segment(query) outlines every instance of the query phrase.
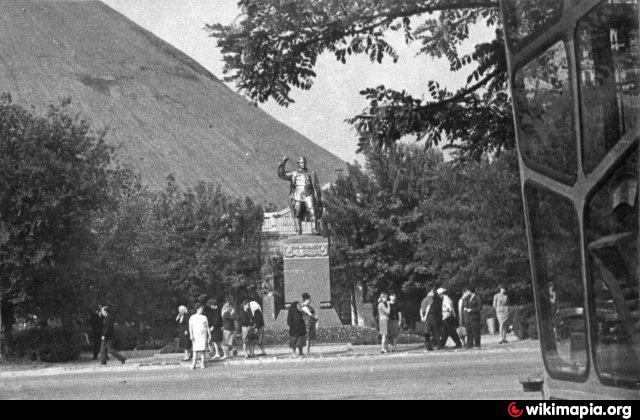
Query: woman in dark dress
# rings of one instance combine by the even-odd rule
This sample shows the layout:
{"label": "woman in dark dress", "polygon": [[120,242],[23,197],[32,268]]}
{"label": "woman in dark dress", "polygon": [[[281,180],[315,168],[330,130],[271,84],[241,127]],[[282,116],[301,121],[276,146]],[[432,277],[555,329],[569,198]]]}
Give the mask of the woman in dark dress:
{"label": "woman in dark dress", "polygon": [[222,328],[223,334],[222,345],[223,355],[222,359],[226,359],[232,356],[234,352],[234,346],[235,324],[236,319],[235,310],[233,306],[230,302],[226,302],[222,309]]}
{"label": "woman in dark dress", "polygon": [[289,328],[289,344],[295,356],[297,348],[299,356],[303,356],[303,350],[306,340],[306,327],[303,315],[300,308],[299,302],[296,301],[291,304],[288,314],[287,321]]}
{"label": "woman in dark dress", "polygon": [[397,338],[399,334],[399,330],[401,319],[401,314],[399,310],[399,306],[397,302],[395,294],[392,294],[388,297],[390,298],[388,304],[389,309],[388,322],[388,339],[391,342],[393,351],[397,351]]}
{"label": "woman in dark dress", "polygon": [[220,358],[220,348],[223,340],[222,327],[222,320],[221,311],[216,302],[215,299],[210,299],[207,303],[204,314],[207,318],[209,325],[211,337],[211,341],[209,344],[209,350],[210,354],[214,354],[213,358]]}
{"label": "woman in dark dress", "polygon": [[187,308],[184,306],[180,306],[178,309],[179,313],[176,319],[178,336],[178,345],[180,349],[184,351],[185,355],[183,360],[186,361],[190,360],[191,356],[191,342],[189,330],[189,317]]}

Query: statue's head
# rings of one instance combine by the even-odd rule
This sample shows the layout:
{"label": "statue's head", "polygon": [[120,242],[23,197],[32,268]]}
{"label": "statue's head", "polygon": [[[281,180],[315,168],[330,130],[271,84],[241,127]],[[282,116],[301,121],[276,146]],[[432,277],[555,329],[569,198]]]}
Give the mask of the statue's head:
{"label": "statue's head", "polygon": [[307,161],[305,157],[299,157],[298,160],[298,166],[300,170],[306,169]]}

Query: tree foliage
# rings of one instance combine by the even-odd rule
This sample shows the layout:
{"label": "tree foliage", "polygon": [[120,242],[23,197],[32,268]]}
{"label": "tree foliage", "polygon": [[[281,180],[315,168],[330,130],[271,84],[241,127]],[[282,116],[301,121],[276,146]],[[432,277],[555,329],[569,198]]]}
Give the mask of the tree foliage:
{"label": "tree foliage", "polygon": [[[389,40],[389,33],[401,32],[406,42],[419,45],[419,54],[448,59],[451,71],[468,71],[467,86],[453,92],[441,87],[436,80],[425,80],[425,90],[429,95],[427,100],[383,86],[371,87],[360,91],[369,104],[362,112],[349,120],[359,134],[359,152],[387,146],[406,136],[426,140],[427,146],[442,143],[456,150],[459,158],[480,160],[483,154],[512,148],[514,144],[510,102],[506,89],[506,65],[499,21],[497,1],[449,0],[414,0],[401,2],[393,0],[240,0],[241,14],[232,25],[213,24],[206,26],[224,54],[226,80],[233,83],[253,101],[262,102],[272,99],[285,107],[293,102],[291,89],[311,90],[316,75],[315,68],[318,57],[325,53],[333,54],[338,62],[345,63],[350,55],[366,54],[372,62],[381,62],[386,57],[396,62],[399,56]],[[472,53],[463,55],[459,51],[460,45],[469,38],[469,27],[479,23],[497,27],[495,40],[477,44]]]}
{"label": "tree foliage", "polygon": [[530,277],[516,156],[510,152],[495,160],[459,165],[444,161],[441,153],[432,149],[424,150],[414,147],[399,146],[368,154],[366,169],[351,165],[348,175],[339,179],[327,196],[327,220],[332,240],[332,263],[337,277],[343,282],[361,278],[371,293],[394,291],[402,294],[406,303],[415,306],[425,293],[425,285],[441,284],[458,293],[465,284],[474,283],[482,293],[489,294],[500,284],[505,284],[514,302],[530,300]]}
{"label": "tree foliage", "polygon": [[66,100],[58,106],[51,106],[45,117],[37,117],[12,102],[6,93],[0,105],[0,206],[0,292],[4,300],[46,315],[51,314],[61,315],[78,302],[76,298],[83,285],[78,284],[75,272],[87,251],[94,243],[94,235],[91,229],[92,216],[109,200],[107,187],[119,170],[111,164],[111,149],[103,140],[103,133],[91,132],[89,123],[66,112],[64,107],[70,102]]}
{"label": "tree foliage", "polygon": [[66,112],[67,99],[59,106],[52,106],[43,118],[11,103],[9,95],[4,95],[0,107],[0,264],[0,305],[5,332],[9,331],[15,315],[25,319],[58,320],[67,325],[83,319],[99,304],[110,304],[122,322],[141,326],[168,325],[178,305],[192,306],[203,299],[256,297],[260,287],[260,238],[263,209],[248,199],[239,199],[225,195],[217,185],[202,183],[193,188],[181,191],[170,175],[164,191],[150,191],[134,172],[112,163],[113,149],[104,142],[104,132],[94,132],[89,122]]}

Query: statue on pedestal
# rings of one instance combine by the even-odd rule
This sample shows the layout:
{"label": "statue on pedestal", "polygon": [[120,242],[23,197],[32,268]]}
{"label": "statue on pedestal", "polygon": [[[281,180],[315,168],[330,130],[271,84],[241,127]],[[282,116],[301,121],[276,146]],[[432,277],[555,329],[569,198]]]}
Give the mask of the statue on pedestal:
{"label": "statue on pedestal", "polygon": [[307,213],[311,216],[313,227],[313,233],[319,233],[319,224],[318,222],[322,215],[322,199],[321,190],[317,176],[314,171],[309,171],[306,166],[307,161],[305,157],[298,158],[298,168],[290,172],[285,171],[286,162],[290,159],[285,155],[278,167],[278,176],[282,179],[286,180],[290,182],[290,207],[295,221],[296,231],[300,236],[302,233],[302,223]]}

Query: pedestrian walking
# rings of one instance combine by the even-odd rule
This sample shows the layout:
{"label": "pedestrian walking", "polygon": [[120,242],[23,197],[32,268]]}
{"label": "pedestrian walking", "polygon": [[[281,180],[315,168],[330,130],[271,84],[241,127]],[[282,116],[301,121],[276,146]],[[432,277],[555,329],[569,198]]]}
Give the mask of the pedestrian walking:
{"label": "pedestrian walking", "polygon": [[427,290],[427,294],[421,302],[419,313],[420,320],[424,325],[424,330],[423,334],[425,342],[425,346],[428,351],[430,346],[429,343],[429,337],[427,328],[426,324],[429,311],[431,305],[433,301],[433,294],[431,290]]}
{"label": "pedestrian walking", "polygon": [[506,334],[507,336],[507,323],[509,316],[508,296],[506,294],[506,289],[501,284],[498,289],[500,290],[494,297],[493,302],[493,306],[496,312],[496,316],[498,320],[499,324],[499,330],[501,339],[499,344],[507,343]]}
{"label": "pedestrian walking", "polygon": [[91,338],[93,354],[93,360],[97,361],[101,351],[103,331],[104,326],[103,322],[102,311],[102,306],[99,306],[95,312],[91,312],[90,316]]}
{"label": "pedestrian walking", "polygon": [[184,352],[184,356],[183,361],[188,361],[191,357],[191,342],[189,332],[189,316],[187,308],[184,306],[179,306],[178,311],[178,316],[176,317],[178,340],[178,347]]}
{"label": "pedestrian walking", "polygon": [[226,359],[232,357],[234,350],[234,346],[235,324],[236,319],[235,310],[231,304],[228,302],[222,307],[222,328],[223,336],[222,345],[223,355],[222,359]]}
{"label": "pedestrian walking", "polygon": [[466,318],[466,314],[464,308],[465,302],[469,296],[469,292],[465,290],[462,295],[458,302],[458,325],[457,332],[463,346],[466,347],[467,345],[467,340],[468,332],[466,326],[467,325]]}
{"label": "pedestrian walking", "polygon": [[301,308],[303,315],[307,332],[307,356],[310,356],[311,346],[311,342],[317,340],[317,329],[316,331],[318,317],[315,310],[311,305],[311,296],[305,292],[302,295],[303,302],[302,300]]}
{"label": "pedestrian walking", "polygon": [[105,306],[101,308],[101,313],[103,320],[103,331],[101,339],[101,365],[107,365],[107,358],[108,354],[111,354],[123,364],[126,362],[126,358],[119,353],[115,348],[115,317],[110,312],[109,307]]}
{"label": "pedestrian walking", "polygon": [[442,319],[442,300],[436,292],[438,288],[437,286],[433,286],[429,294],[431,295],[431,303],[429,307],[426,319],[427,350],[430,351],[434,349],[441,349],[441,345]]}
{"label": "pedestrian walking", "polygon": [[389,296],[389,300],[388,304],[389,308],[388,326],[387,335],[388,339],[391,343],[393,352],[397,352],[397,339],[399,335],[400,330],[401,318],[402,315],[399,309],[399,305],[397,301],[397,297],[394,293]]}
{"label": "pedestrian walking", "polygon": [[388,353],[388,325],[390,310],[388,302],[388,295],[385,293],[381,293],[378,302],[379,331],[381,338],[381,353],[385,354]]}
{"label": "pedestrian walking", "polygon": [[254,350],[255,337],[254,324],[254,319],[251,312],[249,301],[245,300],[242,304],[242,308],[238,312],[237,318],[241,331],[244,354],[246,358],[255,357]]}
{"label": "pedestrian walking", "polygon": [[446,289],[442,287],[436,290],[438,295],[442,301],[442,331],[440,341],[440,347],[445,349],[448,338],[451,337],[455,345],[455,348],[461,348],[462,344],[456,331],[457,325],[455,318],[455,313],[453,301],[446,292]]}
{"label": "pedestrian walking", "polygon": [[260,348],[261,352],[260,356],[266,356],[266,353],[264,349],[263,339],[264,337],[264,329],[265,325],[263,313],[260,304],[256,301],[251,301],[249,304],[250,308],[254,321],[255,344]]}
{"label": "pedestrian walking", "polygon": [[480,348],[481,344],[481,319],[482,301],[479,295],[475,294],[475,286],[468,286],[465,290],[469,295],[464,304],[464,310],[467,322],[467,330],[468,334],[467,343],[467,348]]}
{"label": "pedestrian walking", "polygon": [[215,299],[209,299],[203,313],[207,318],[209,325],[211,339],[208,345],[208,349],[213,358],[220,358],[220,344],[223,340],[222,333],[222,324],[221,313]]}
{"label": "pedestrian walking", "polygon": [[205,305],[199,304],[196,309],[196,313],[189,318],[189,334],[192,344],[193,357],[191,369],[195,369],[198,356],[201,358],[201,369],[205,369],[205,353],[211,337],[207,317],[203,314]]}
{"label": "pedestrian walking", "polygon": [[297,301],[291,303],[287,318],[287,323],[289,327],[289,344],[293,351],[295,356],[297,350],[300,357],[304,355],[303,350],[306,343],[306,327],[300,305],[301,304]]}

